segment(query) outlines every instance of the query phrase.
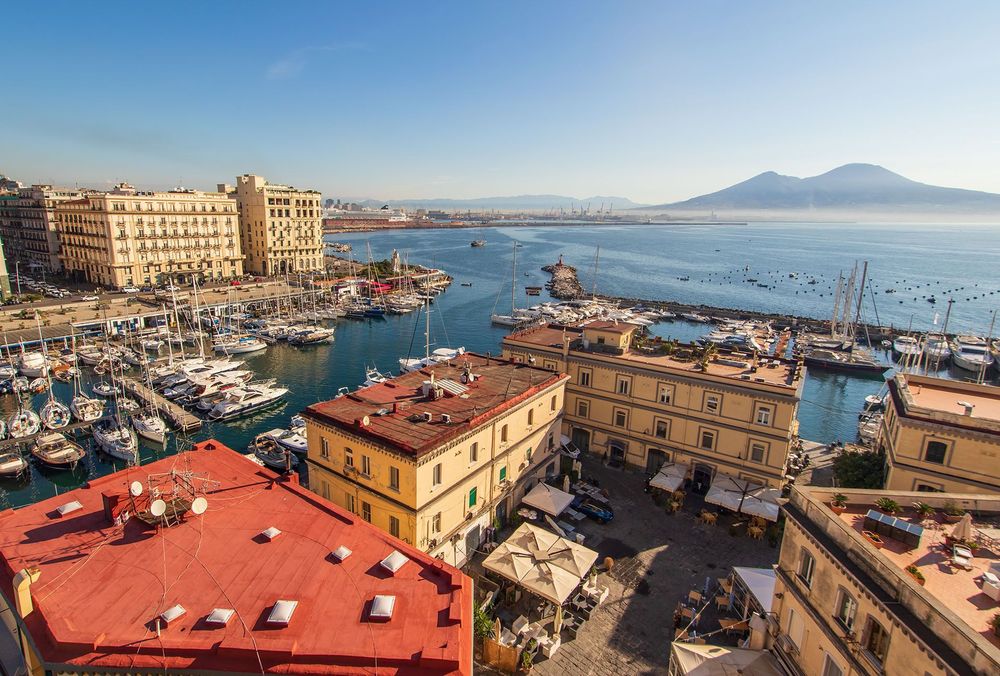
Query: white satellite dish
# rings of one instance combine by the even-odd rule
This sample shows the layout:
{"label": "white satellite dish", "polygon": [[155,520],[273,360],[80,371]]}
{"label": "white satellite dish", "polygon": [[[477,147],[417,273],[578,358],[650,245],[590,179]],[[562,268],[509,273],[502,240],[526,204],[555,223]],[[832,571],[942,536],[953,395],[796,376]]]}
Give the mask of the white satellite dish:
{"label": "white satellite dish", "polygon": [[143,484],[139,481],[133,481],[130,485],[129,491],[132,496],[135,497],[142,495],[143,491]]}
{"label": "white satellite dish", "polygon": [[150,507],[150,511],[151,515],[155,517],[159,517],[163,515],[166,511],[167,506],[164,500],[158,499],[151,503]]}
{"label": "white satellite dish", "polygon": [[194,514],[199,515],[203,514],[207,510],[208,502],[206,498],[202,497],[198,497],[193,500],[191,507],[191,510]]}
{"label": "white satellite dish", "polygon": [[370,424],[370,420],[369,416],[365,415],[362,420],[362,426],[367,428]]}

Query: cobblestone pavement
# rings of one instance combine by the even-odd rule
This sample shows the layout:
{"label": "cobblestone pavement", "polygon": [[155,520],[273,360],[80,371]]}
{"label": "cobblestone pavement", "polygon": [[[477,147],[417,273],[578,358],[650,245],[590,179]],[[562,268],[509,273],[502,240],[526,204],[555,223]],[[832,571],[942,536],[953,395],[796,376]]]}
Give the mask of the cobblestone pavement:
{"label": "cobblestone pavement", "polygon": [[[584,463],[584,476],[598,479],[601,487],[608,490],[615,514],[614,522],[602,526],[592,521],[581,522],[581,530],[586,536],[585,545],[599,551],[599,564],[608,554],[615,559],[611,574],[601,574],[600,583],[609,587],[609,597],[582,627],[576,639],[562,644],[552,658],[536,661],[533,672],[542,675],[666,674],[673,634],[673,611],[678,601],[686,596],[689,590],[703,588],[707,580],[727,575],[732,566],[764,567],[776,563],[778,551],[765,540],[752,540],[744,536],[731,536],[726,526],[705,526],[694,519],[703,504],[698,496],[688,496],[683,510],[675,515],[667,515],[643,490],[645,474],[604,467],[592,460]],[[718,628],[705,620],[702,631]]]}

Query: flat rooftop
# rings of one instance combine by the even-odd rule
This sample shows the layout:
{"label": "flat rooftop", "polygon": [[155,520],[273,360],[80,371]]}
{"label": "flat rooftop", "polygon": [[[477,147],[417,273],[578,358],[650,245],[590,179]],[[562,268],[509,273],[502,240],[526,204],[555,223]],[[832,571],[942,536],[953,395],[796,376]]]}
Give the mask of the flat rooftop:
{"label": "flat rooftop", "polygon": [[[663,344],[651,339],[647,344],[648,348],[631,348],[620,354],[607,352],[593,345],[588,349],[580,344],[584,326],[562,326],[550,324],[511,334],[504,339],[504,344],[531,346],[562,350],[565,335],[571,342],[571,352],[603,355],[631,362],[664,368],[687,374],[703,374],[747,382],[749,384],[764,384],[796,389],[805,372],[795,361],[770,357],[760,358],[756,370],[752,370],[752,355],[747,353],[729,352],[723,349],[716,352],[706,371],[701,371],[697,361],[666,354],[660,349]],[[699,346],[681,344],[679,352],[702,349]],[[596,323],[590,323],[586,326],[594,328]]]}
{"label": "flat rooftop", "polygon": [[[159,671],[165,669],[202,672],[285,673],[472,674],[471,580],[453,567],[416,550],[300,486],[295,477],[282,479],[217,442],[202,442],[191,451],[92,481],[86,486],[18,510],[0,512],[0,570],[4,593],[9,595],[14,574],[35,566],[41,573],[30,589],[35,610],[23,620],[48,665],[72,664],[86,670]],[[156,529],[137,516],[148,509],[151,485],[163,491],[177,483],[172,472],[184,473],[209,504],[201,516],[185,511],[177,524]],[[277,600],[298,601],[288,626],[269,625],[268,618]],[[395,608],[388,622],[368,617],[375,595],[395,596]],[[154,618],[178,603],[187,611],[156,634]],[[410,559],[393,575],[379,565],[394,549]],[[227,625],[210,625],[205,619],[216,608],[235,610]],[[110,513],[134,515],[118,525],[105,514],[105,501],[118,499]],[[132,503],[127,489],[134,480],[145,485],[144,493]],[[344,545],[353,553],[338,563],[330,553]],[[81,507],[60,517],[57,508],[75,500]],[[271,540],[260,534],[271,526],[282,532]]]}
{"label": "flat rooftop", "polygon": [[[908,402],[907,412],[918,416],[920,412],[913,408],[922,409],[929,413],[943,413],[971,424],[979,422],[993,422],[1000,423],[1000,387],[959,382],[930,377],[906,375],[895,378],[893,382],[898,386],[905,382]],[[966,415],[966,404],[972,404],[971,414]]]}
{"label": "flat rooftop", "polygon": [[[405,454],[419,456],[483,424],[566,378],[549,370],[466,352],[449,362],[424,368],[307,408],[302,414],[307,417],[383,443]],[[425,395],[423,387],[433,379],[442,392],[436,399]],[[424,413],[430,414],[430,420],[425,420]]]}

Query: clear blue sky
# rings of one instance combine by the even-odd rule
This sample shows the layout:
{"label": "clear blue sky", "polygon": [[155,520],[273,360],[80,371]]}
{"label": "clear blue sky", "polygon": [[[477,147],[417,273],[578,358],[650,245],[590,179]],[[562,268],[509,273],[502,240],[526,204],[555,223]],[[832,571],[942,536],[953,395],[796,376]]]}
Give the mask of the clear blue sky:
{"label": "clear blue sky", "polygon": [[808,176],[847,162],[873,162],[924,182],[1000,192],[1000,2],[518,2],[170,2],[75,2],[11,6],[4,11],[5,83],[0,97],[5,125],[0,170],[23,180],[92,185],[126,179],[141,187],[211,187],[248,171],[341,197],[464,197],[536,193],[621,195],[647,203],[677,200],[722,187],[765,170]]}

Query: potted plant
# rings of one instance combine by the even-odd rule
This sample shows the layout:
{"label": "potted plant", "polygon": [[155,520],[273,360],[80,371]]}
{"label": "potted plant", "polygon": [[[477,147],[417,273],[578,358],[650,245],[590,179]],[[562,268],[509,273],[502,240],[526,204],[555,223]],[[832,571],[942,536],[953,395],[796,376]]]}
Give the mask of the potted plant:
{"label": "potted plant", "polygon": [[924,502],[915,502],[912,507],[921,518],[926,518],[934,515],[936,511],[934,507]]}
{"label": "potted plant", "polygon": [[846,510],[847,502],[847,496],[841,493],[835,493],[830,504],[831,509],[835,514],[840,515]]}
{"label": "potted plant", "polygon": [[878,534],[871,531],[865,530],[860,531],[864,537],[877,549],[881,549],[883,546],[883,542]]}
{"label": "potted plant", "polygon": [[531,639],[521,653],[520,663],[521,671],[526,674],[531,672],[536,650],[537,650],[537,642],[535,639]]}
{"label": "potted plant", "polygon": [[993,631],[996,636],[1000,637],[1000,611],[999,613],[994,614],[990,621],[990,626],[992,627]]}
{"label": "potted plant", "polygon": [[942,510],[945,521],[949,523],[957,523],[965,513],[965,510],[958,506],[953,501],[949,501],[944,504]]}
{"label": "potted plant", "polygon": [[893,499],[886,497],[880,497],[875,502],[875,507],[887,515],[893,515],[899,511],[899,504]]}
{"label": "potted plant", "polygon": [[925,578],[921,572],[916,565],[910,564],[912,565],[907,566],[905,570],[910,576],[914,578],[916,582],[922,586],[926,585],[925,584]]}

